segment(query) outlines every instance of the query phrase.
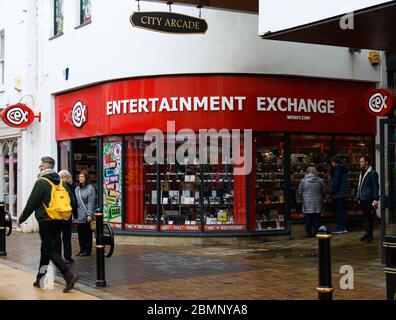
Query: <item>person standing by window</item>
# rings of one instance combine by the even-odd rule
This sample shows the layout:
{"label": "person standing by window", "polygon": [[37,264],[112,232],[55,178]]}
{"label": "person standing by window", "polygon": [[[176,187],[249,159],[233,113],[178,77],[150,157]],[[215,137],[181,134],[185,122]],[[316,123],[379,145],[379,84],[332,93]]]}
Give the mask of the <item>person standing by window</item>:
{"label": "person standing by window", "polygon": [[348,167],[345,163],[345,158],[341,155],[337,155],[331,158],[332,168],[331,195],[334,202],[335,206],[337,221],[337,228],[331,232],[336,234],[347,233],[347,198],[350,192],[348,172],[349,171]]}
{"label": "person standing by window", "polygon": [[[320,221],[320,216],[324,209],[324,198],[327,193],[327,187],[323,180],[318,176],[318,173],[315,167],[308,167],[306,174],[300,184],[297,193],[298,199],[302,201],[302,210],[305,216],[306,230],[307,237],[311,238],[318,233]],[[314,230],[314,234],[312,234],[312,226]]]}
{"label": "person standing by window", "polygon": [[78,216],[77,220],[78,234],[79,243],[80,247],[80,251],[76,256],[90,256],[92,251],[92,246],[93,238],[90,223],[93,218],[95,210],[95,191],[94,187],[90,184],[90,176],[88,171],[82,170],[79,175],[79,184],[76,188],[75,191],[77,202],[77,208]]}
{"label": "person standing by window", "polygon": [[373,208],[377,209],[379,204],[379,178],[378,174],[371,166],[371,161],[370,157],[366,156],[362,156],[360,159],[360,166],[361,172],[359,177],[358,190],[358,198],[365,221],[365,233],[360,240],[368,242],[373,240]]}

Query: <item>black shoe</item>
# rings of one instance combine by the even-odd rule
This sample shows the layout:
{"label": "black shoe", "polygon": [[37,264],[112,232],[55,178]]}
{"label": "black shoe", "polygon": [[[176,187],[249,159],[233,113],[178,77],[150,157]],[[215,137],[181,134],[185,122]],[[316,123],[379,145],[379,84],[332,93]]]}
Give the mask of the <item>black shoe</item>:
{"label": "black shoe", "polygon": [[74,259],[70,258],[69,259],[65,259],[66,264],[73,264],[74,263]]}
{"label": "black shoe", "polygon": [[91,256],[91,253],[85,252],[79,255],[82,257],[86,257]]}
{"label": "black shoe", "polygon": [[33,287],[37,288],[41,288],[40,283],[40,279],[35,279],[37,280],[33,283]]}
{"label": "black shoe", "polygon": [[361,237],[360,241],[366,241],[368,237],[368,236],[366,233],[365,235]]}
{"label": "black shoe", "polygon": [[37,288],[41,288],[40,282],[43,277],[45,277],[45,274],[41,275],[37,275],[36,280],[33,284],[34,287]]}
{"label": "black shoe", "polygon": [[76,255],[76,256],[80,256],[85,252],[81,251],[77,254]]}
{"label": "black shoe", "polygon": [[373,237],[372,236],[368,236],[366,239],[366,242],[370,242],[373,241]]}
{"label": "black shoe", "polygon": [[66,282],[66,286],[63,291],[65,293],[66,293],[73,289],[75,284],[78,279],[79,278],[72,273],[70,271],[65,277]]}

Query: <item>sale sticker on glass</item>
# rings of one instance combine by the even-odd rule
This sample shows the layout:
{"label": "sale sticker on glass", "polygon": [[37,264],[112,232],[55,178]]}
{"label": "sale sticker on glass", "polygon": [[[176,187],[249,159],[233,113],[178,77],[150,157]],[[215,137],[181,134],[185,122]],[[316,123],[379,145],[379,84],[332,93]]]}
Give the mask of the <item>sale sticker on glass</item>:
{"label": "sale sticker on glass", "polygon": [[112,223],[121,224],[122,222],[121,218],[122,212],[122,142],[118,141],[111,141],[103,143],[103,167],[104,185],[103,192],[105,220]]}

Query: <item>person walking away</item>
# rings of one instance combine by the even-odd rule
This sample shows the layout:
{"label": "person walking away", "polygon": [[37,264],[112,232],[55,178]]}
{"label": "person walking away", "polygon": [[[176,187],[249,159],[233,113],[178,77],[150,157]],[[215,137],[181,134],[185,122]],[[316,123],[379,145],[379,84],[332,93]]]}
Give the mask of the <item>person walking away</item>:
{"label": "person walking away", "polygon": [[367,156],[363,156],[359,159],[361,172],[359,177],[358,190],[357,198],[363,212],[363,216],[365,221],[365,234],[361,237],[361,241],[366,241],[368,242],[373,240],[373,208],[377,209],[379,204],[379,177],[377,172],[372,168],[371,163],[371,158]]}
{"label": "person walking away", "polygon": [[69,220],[72,213],[72,208],[75,197],[68,188],[61,180],[59,176],[54,169],[55,165],[55,160],[50,157],[43,157],[39,166],[39,178],[36,182],[25,207],[17,223],[18,227],[28,219],[33,212],[35,212],[35,216],[39,224],[39,232],[41,240],[41,253],[39,271],[35,281],[33,285],[38,288],[42,287],[41,282],[45,275],[51,260],[62,274],[66,282],[63,292],[66,293],[73,289],[74,285],[78,278],[70,270],[58,251],[60,244],[62,226],[65,220]]}
{"label": "person walking away", "polygon": [[348,167],[345,163],[345,159],[340,155],[336,155],[331,159],[332,165],[332,171],[331,192],[331,196],[334,202],[335,206],[337,221],[337,228],[332,231],[332,233],[340,234],[341,233],[347,233],[347,198],[350,194],[350,190],[348,172],[349,171]]}
{"label": "person walking away", "polygon": [[[65,221],[62,228],[62,236],[63,250],[64,258],[67,264],[75,263],[73,258],[72,260],[72,241],[71,243],[72,235],[72,226],[73,218],[77,219],[77,204],[74,200],[74,204],[72,208],[72,215],[69,220]],[[66,170],[59,171],[59,175],[65,185],[68,187],[72,194],[75,194],[75,189],[73,185],[72,175]],[[59,248],[60,255],[62,250]]]}
{"label": "person walking away", "polygon": [[93,218],[95,210],[95,191],[94,187],[90,183],[90,176],[88,172],[84,170],[80,172],[79,177],[79,184],[75,190],[77,201],[77,207],[78,217],[77,222],[79,243],[80,247],[80,251],[76,256],[90,256],[92,251],[92,245],[93,239],[91,227],[90,223]]}
{"label": "person walking away", "polygon": [[[320,218],[321,214],[324,210],[324,199],[327,193],[327,187],[324,181],[318,175],[318,173],[315,167],[309,167],[306,172],[306,174],[300,184],[297,192],[299,200],[302,201],[302,211],[305,216],[306,232],[307,238],[312,238],[318,233],[320,225]],[[313,228],[314,234],[312,234],[312,226]]]}

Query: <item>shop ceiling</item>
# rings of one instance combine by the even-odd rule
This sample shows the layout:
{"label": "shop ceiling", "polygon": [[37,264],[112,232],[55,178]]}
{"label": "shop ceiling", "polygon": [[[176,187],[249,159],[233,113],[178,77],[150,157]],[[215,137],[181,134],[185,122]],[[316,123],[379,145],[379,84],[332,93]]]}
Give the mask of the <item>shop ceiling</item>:
{"label": "shop ceiling", "polygon": [[266,34],[261,37],[265,39],[297,42],[314,44],[338,46],[346,47],[356,49],[371,49],[396,53],[396,1],[392,1],[387,3],[359,10],[354,12],[354,29],[341,29],[340,24],[341,18],[346,16],[341,15],[288,29]]}
{"label": "shop ceiling", "polygon": [[180,0],[176,1],[158,0],[143,0],[146,1],[157,2],[161,2],[165,4],[173,3],[174,4],[182,4],[196,6],[200,6],[214,8],[234,10],[250,12],[254,13],[258,13],[259,5],[259,0]]}

